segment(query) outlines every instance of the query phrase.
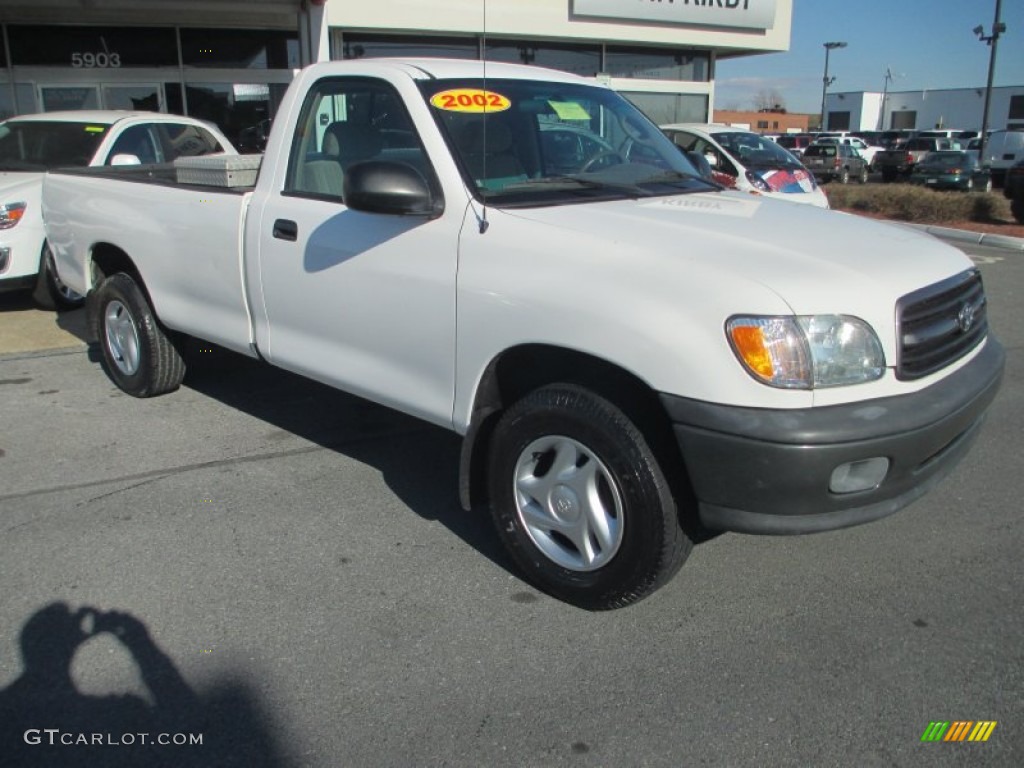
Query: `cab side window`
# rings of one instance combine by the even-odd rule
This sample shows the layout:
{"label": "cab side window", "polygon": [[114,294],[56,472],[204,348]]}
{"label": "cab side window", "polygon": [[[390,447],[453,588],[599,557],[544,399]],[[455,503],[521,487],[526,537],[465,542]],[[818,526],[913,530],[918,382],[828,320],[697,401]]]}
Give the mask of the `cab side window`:
{"label": "cab side window", "polygon": [[348,168],[360,162],[378,160],[402,163],[416,168],[430,184],[435,178],[419,137],[401,99],[387,83],[369,78],[330,78],[318,82],[307,95],[292,143],[284,193],[342,202],[344,177]]}

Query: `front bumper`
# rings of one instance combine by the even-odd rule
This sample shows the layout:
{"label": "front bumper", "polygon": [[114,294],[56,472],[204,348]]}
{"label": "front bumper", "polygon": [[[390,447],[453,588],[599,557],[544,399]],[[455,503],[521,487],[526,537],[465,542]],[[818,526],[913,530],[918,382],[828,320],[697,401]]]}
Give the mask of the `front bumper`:
{"label": "front bumper", "polygon": [[[1001,383],[1005,359],[1003,347],[992,336],[972,362],[936,384],[915,393],[835,406],[789,410],[747,408],[708,403],[664,394],[660,397],[673,426],[694,490],[702,523],[712,529],[763,534],[796,534],[832,530],[871,521],[898,511],[930,490],[954,468],[972,444]],[[889,458],[889,471],[876,488],[850,493],[834,493],[829,489],[833,472],[838,466],[878,457]]]}

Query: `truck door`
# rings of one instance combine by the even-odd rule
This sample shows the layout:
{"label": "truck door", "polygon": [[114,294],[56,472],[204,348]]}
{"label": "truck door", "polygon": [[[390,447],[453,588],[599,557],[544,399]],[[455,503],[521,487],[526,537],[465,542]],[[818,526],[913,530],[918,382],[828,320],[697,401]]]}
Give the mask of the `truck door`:
{"label": "truck door", "polygon": [[265,357],[275,364],[450,428],[454,390],[455,322],[457,246],[462,211],[449,208],[438,218],[373,214],[347,209],[342,192],[345,173],[353,164],[380,159],[414,166],[440,192],[436,177],[413,123],[396,91],[385,81],[364,77],[336,77],[319,80],[306,95],[291,142],[284,182],[255,205],[260,206],[258,226],[248,226],[247,254],[258,250],[258,284],[253,301],[258,345]]}

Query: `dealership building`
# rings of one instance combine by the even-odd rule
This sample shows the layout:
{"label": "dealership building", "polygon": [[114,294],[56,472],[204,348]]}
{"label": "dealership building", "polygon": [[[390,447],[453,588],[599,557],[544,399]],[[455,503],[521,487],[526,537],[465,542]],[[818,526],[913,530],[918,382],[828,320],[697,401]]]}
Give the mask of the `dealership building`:
{"label": "dealership building", "polygon": [[387,56],[437,56],[532,64],[568,71],[607,83],[627,96],[658,122],[707,121],[714,101],[714,76],[717,59],[784,51],[789,49],[793,0],[505,0],[107,0],[4,0],[0,6],[0,117],[26,113],[85,108],[148,109],[190,115],[216,122],[231,137],[273,117],[284,91],[298,69],[315,61]]}
{"label": "dealership building", "polygon": [[[827,126],[829,130],[956,129],[968,131],[981,131],[985,99],[985,87],[979,86],[970,88],[934,89],[915,91],[829,93],[826,100]],[[1024,129],[1024,86],[1005,86],[992,88],[990,100],[988,127],[992,129]]]}

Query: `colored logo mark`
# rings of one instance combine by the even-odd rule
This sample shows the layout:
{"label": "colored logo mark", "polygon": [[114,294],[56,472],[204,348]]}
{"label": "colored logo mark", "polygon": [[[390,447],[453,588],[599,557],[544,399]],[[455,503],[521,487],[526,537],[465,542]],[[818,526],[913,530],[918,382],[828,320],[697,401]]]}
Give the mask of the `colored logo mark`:
{"label": "colored logo mark", "polygon": [[939,741],[952,742],[983,742],[988,740],[997,724],[997,721],[931,721],[921,737],[921,742],[935,742]]}

